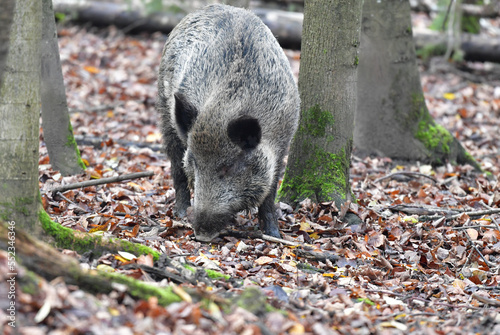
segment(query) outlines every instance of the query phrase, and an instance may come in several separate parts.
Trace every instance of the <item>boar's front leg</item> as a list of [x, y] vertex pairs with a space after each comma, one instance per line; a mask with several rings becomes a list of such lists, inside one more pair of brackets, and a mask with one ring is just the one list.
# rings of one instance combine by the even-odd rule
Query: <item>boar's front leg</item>
[[185, 217], [187, 208], [190, 206], [190, 191], [188, 185], [188, 180], [182, 166], [182, 160], [180, 163], [176, 161], [172, 160], [171, 170], [174, 183], [174, 187], [176, 192], [176, 209], [177, 215], [181, 217]]
[[281, 238], [280, 234], [277, 220], [275, 203], [276, 191], [276, 187], [273, 187], [271, 192], [265, 199], [258, 209], [259, 222], [260, 228], [263, 233], [277, 238]]
[[188, 180], [183, 167], [183, 158], [185, 147], [175, 133], [175, 131], [171, 129], [170, 131], [165, 132], [165, 144], [167, 155], [171, 161], [171, 175], [173, 179], [174, 186], [176, 193], [176, 205], [175, 210], [177, 215], [181, 217], [185, 217], [187, 208], [190, 206], [190, 190], [188, 184]]

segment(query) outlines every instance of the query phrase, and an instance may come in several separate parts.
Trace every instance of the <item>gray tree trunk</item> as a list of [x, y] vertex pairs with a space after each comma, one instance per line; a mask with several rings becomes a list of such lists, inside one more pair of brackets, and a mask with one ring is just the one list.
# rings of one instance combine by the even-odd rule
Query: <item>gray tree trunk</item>
[[292, 143], [287, 167], [279, 195], [282, 200], [293, 203], [308, 198], [316, 202], [335, 200], [337, 207], [351, 198], [349, 178], [350, 157], [352, 148], [353, 122], [356, 105], [358, 52], [362, 1], [352, 0], [307, 0], [305, 6], [302, 48], [299, 81], [299, 88], [301, 99], [301, 118], [298, 130]]
[[69, 116], [60, 59], [57, 37], [57, 33], [52, 6], [52, 0], [43, 0], [42, 3], [43, 8], [41, 54], [42, 55], [41, 64], [42, 85], [41, 87], [42, 119], [44, 139], [47, 147], [51, 165], [54, 170], [58, 170], [64, 175], [72, 175], [81, 173], [86, 167], [80, 157], [79, 151], [74, 138]]
[[9, 42], [10, 44], [3, 84], [0, 88], [0, 213], [0, 219], [15, 222], [15, 227], [25, 229], [35, 236], [41, 234], [41, 227], [37, 222], [39, 206], [38, 169], [40, 86], [40, 72], [41, 2], [37, 0], [17, 0], [14, 12]]
[[12, 22], [12, 14], [15, 4], [15, 0], [0, 0], [0, 8], [3, 8], [0, 12], [0, 88], [2, 84], [3, 74], [8, 52], [9, 40], [10, 27]]
[[409, 2], [397, 0], [364, 0], [358, 79], [358, 106], [355, 120], [354, 143], [360, 154], [375, 154], [396, 159], [427, 162], [440, 165], [447, 161], [459, 163], [468, 163], [480, 168], [477, 164], [456, 139], [443, 127], [435, 123], [428, 111], [423, 94], [417, 64], [412, 34]]

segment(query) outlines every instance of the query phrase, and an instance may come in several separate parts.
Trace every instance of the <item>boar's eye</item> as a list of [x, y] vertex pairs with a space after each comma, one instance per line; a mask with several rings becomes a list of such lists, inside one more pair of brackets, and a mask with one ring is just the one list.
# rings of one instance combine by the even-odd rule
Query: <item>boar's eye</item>
[[191, 104], [184, 95], [178, 93], [174, 93], [175, 103], [175, 113], [176, 121], [182, 133], [182, 135], [187, 136], [187, 134], [191, 128], [198, 114], [196, 107]]
[[254, 149], [260, 143], [261, 137], [261, 128], [257, 119], [247, 116], [243, 116], [230, 122], [227, 129], [228, 135], [232, 142], [239, 146], [242, 149]]

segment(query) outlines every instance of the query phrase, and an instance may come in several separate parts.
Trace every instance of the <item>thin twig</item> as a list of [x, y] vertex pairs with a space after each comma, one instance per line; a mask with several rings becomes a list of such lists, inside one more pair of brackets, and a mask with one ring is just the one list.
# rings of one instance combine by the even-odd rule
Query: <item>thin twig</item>
[[280, 243], [292, 246], [299, 246], [300, 244], [295, 242], [289, 241], [279, 238], [274, 237], [269, 235], [263, 234], [262, 235], [262, 239], [272, 242], [276, 243]]
[[123, 175], [113, 177], [91, 180], [70, 184], [64, 185], [50, 189], [40, 193], [44, 194], [48, 192], [65, 192], [65, 191], [79, 188], [104, 184], [119, 182], [126, 180], [135, 179], [145, 177], [149, 177], [154, 175], [154, 171], [145, 171], [141, 172]]
[[434, 182], [434, 183], [438, 183], [436, 179], [432, 177], [421, 173], [408, 171], [398, 171], [400, 172], [395, 172], [390, 174], [383, 177], [377, 178], [379, 179], [374, 180], [374, 183], [380, 182], [380, 181], [391, 178], [398, 175], [404, 175], [412, 177], [422, 177], [427, 178]]
[[423, 205], [422, 206], [398, 204], [400, 205], [396, 205], [390, 206], [387, 208], [392, 211], [399, 211], [403, 212], [407, 214], [416, 214], [420, 216], [425, 216], [437, 214], [443, 214], [447, 220], [451, 220], [456, 219], [465, 214], [471, 217], [475, 217], [488, 215], [500, 213], [500, 208], [494, 208], [485, 210], [475, 211], [465, 211], [458, 209], [448, 209]]
[[485, 304], [493, 306], [500, 307], [500, 302], [499, 300], [486, 297], [483, 296], [476, 293], [474, 293], [470, 296], [473, 298]]
[[[479, 255], [482, 259], [488, 266], [489, 267], [493, 267], [495, 264], [488, 261], [480, 251], [474, 243], [472, 239], [467, 232], [465, 232], [465, 236], [466, 236], [470, 244]], [[470, 220], [470, 219], [468, 219], [466, 223], [466, 226]]]
[[458, 218], [462, 215], [465, 214], [471, 217], [474, 216], [474, 217], [479, 216], [483, 216], [487, 215], [500, 213], [500, 209], [496, 208], [498, 209], [493, 209], [478, 211], [468, 211], [453, 215], [449, 217], [447, 217], [448, 220], [452, 220]]
[[339, 256], [336, 255], [328, 252], [317, 252], [313, 251], [305, 250], [301, 248], [298, 248], [294, 250], [295, 255], [298, 257], [304, 258], [309, 260], [324, 261], [328, 260], [335, 263], [339, 260]]
[[496, 229], [499, 231], [500, 231], [500, 226], [497, 222], [495, 218], [492, 217], [492, 219]]
[[458, 305], [447, 303], [443, 303], [434, 301], [419, 297], [414, 297], [414, 296], [410, 299], [426, 302], [433, 305], [449, 307], [450, 308], [465, 308], [477, 310], [481, 310], [483, 308], [473, 306], [469, 304], [456, 304]]
[[452, 227], [453, 230], [463, 230], [471, 228], [471, 229], [480, 228], [496, 228], [496, 226], [492, 225], [471, 225], [473, 226], [468, 226]]
[[57, 195], [65, 200], [83, 212], [87, 213], [91, 213], [92, 212], [83, 208], [66, 197], [60, 192], [57, 192]]

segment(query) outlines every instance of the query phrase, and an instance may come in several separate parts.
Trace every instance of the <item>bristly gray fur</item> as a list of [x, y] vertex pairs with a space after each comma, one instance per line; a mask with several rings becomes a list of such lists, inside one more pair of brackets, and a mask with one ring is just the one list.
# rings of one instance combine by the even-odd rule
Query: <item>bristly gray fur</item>
[[157, 108], [161, 114], [165, 149], [172, 162], [172, 175], [176, 192], [176, 207], [179, 214], [184, 215], [190, 203], [190, 185], [194, 190], [194, 228], [196, 237], [201, 240], [208, 241], [215, 237], [232, 219], [238, 211], [258, 206], [260, 225], [264, 232], [279, 237], [274, 205], [278, 180], [283, 167], [283, 160], [292, 137], [297, 128], [299, 116], [299, 94], [287, 59], [271, 32], [258, 17], [246, 10], [223, 5], [212, 5], [185, 17], [171, 33], [165, 45], [159, 71]]

